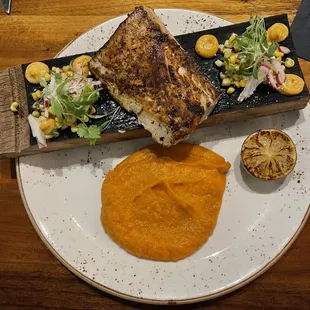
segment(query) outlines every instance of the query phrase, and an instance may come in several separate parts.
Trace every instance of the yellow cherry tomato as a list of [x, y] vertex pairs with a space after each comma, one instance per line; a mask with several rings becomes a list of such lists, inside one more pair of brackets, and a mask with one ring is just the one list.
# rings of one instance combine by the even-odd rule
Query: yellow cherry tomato
[[289, 31], [287, 26], [281, 23], [274, 23], [267, 31], [267, 37], [268, 41], [281, 42], [285, 40], [288, 37]]
[[72, 66], [73, 70], [76, 72], [78, 72], [82, 67], [82, 72], [84, 76], [87, 76], [89, 73], [89, 67], [88, 65], [91, 59], [93, 59], [89, 56], [87, 55], [83, 55], [78, 57], [73, 61]]
[[41, 121], [40, 122], [39, 126], [41, 131], [45, 133], [48, 133], [46, 132], [53, 130], [51, 129], [56, 129], [57, 127], [55, 119], [50, 118], [46, 118]]
[[218, 41], [216, 37], [212, 35], [202, 35], [197, 41], [195, 47], [196, 52], [202, 57], [207, 58], [211, 58], [215, 56], [219, 47], [219, 45]]
[[282, 94], [290, 96], [291, 95], [296, 95], [300, 93], [301, 93], [304, 88], [304, 80], [298, 76], [293, 74], [286, 74], [286, 79], [284, 83], [278, 88], [278, 91]]
[[25, 76], [28, 81], [33, 84], [39, 84], [39, 78], [44, 78], [45, 74], [47, 74], [49, 73], [49, 69], [47, 65], [45, 63], [39, 62], [33, 62], [27, 66], [25, 73]]

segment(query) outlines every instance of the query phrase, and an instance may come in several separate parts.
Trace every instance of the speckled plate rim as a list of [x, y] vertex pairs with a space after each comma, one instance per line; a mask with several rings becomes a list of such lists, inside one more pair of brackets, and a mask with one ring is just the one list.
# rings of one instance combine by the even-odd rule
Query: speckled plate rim
[[[124, 16], [128, 14], [123, 14], [104, 21], [102, 23], [92, 27], [87, 30], [86, 31], [81, 33], [78, 37], [72, 40], [68, 43], [56, 54], [54, 58], [56, 58], [62, 53], [76, 40], [90, 31], [91, 31], [106, 22], [109, 22]], [[156, 8], [153, 10], [157, 11], [155, 10], [180, 11], [184, 11], [198, 13], [207, 14], [210, 16], [212, 16], [218, 18], [216, 15], [206, 12], [197, 10], [193, 10], [178, 8]]]
[[[147, 304], [162, 305], [176, 305], [197, 303], [217, 298], [235, 291], [243, 287], [253, 281], [264, 273], [276, 263], [287, 251], [299, 236], [307, 221], [310, 215], [310, 203], [305, 214], [300, 224], [295, 233], [278, 254], [257, 272], [248, 278], [231, 287], [222, 290], [216, 293], [194, 298], [189, 298], [181, 300], [163, 300], [140, 298], [119, 292], [103, 285], [87, 277], [82, 273], [76, 269], [61, 256], [53, 247], [43, 235], [32, 214], [27, 202], [21, 180], [20, 168], [19, 163], [19, 158], [16, 161], [16, 172], [19, 190], [21, 195], [22, 200], [31, 223], [42, 241], [56, 258], [70, 271], [78, 277], [87, 283], [102, 291], [117, 297], [131, 301]], [[214, 15], [200, 11], [196, 11], [178, 8], [170, 8], [164, 10], [178, 10], [194, 12], [207, 14], [217, 17]], [[76, 39], [68, 43], [55, 57], [55, 58], [76, 40]], [[89, 31], [99, 26], [97, 25], [82, 33], [79, 37], [84, 35]], [[105, 21], [106, 22], [121, 17], [120, 15], [116, 17]]]
[[260, 276], [275, 264], [286, 252], [299, 236], [310, 215], [310, 204], [298, 228], [295, 233], [280, 252], [261, 269], [250, 277], [231, 287], [216, 293], [205, 296], [194, 298], [190, 298], [182, 300], [162, 300], [150, 299], [134, 297], [130, 295], [119, 292], [103, 285], [87, 277], [82, 273], [76, 269], [63, 258], [53, 247], [47, 240], [42, 233], [33, 216], [26, 200], [21, 180], [19, 163], [19, 159], [16, 160], [16, 169], [18, 185], [23, 203], [29, 218], [34, 228], [42, 241], [57, 259], [68, 269], [74, 274], [87, 283], [102, 291], [123, 299], [146, 304], [169, 305], [176, 305], [197, 303], [217, 298], [240, 289]]

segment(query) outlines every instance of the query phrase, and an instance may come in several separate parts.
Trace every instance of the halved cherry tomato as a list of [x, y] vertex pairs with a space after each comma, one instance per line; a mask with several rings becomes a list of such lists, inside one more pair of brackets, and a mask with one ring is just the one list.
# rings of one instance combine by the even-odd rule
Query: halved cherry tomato
[[33, 84], [39, 84], [39, 80], [40, 78], [44, 78], [45, 74], [48, 74], [49, 72], [49, 68], [45, 63], [39, 62], [33, 62], [27, 66], [25, 73], [25, 76], [28, 81]]
[[215, 56], [217, 52], [219, 45], [218, 41], [216, 37], [212, 35], [202, 35], [197, 41], [195, 47], [196, 52], [201, 56], [205, 58], [211, 58]]
[[285, 24], [281, 23], [276, 23], [267, 29], [267, 37], [268, 41], [281, 42], [285, 40], [288, 36], [289, 30], [288, 32], [288, 28]]
[[286, 79], [284, 83], [279, 87], [278, 86], [278, 91], [282, 94], [290, 96], [292, 95], [296, 95], [300, 93], [301, 93], [304, 88], [304, 80], [298, 76], [293, 74], [286, 74]]

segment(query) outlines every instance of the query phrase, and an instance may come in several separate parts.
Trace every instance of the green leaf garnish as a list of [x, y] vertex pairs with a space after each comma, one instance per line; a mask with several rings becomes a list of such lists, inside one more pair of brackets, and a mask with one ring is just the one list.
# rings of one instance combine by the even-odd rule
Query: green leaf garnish
[[[110, 118], [103, 122], [100, 126], [94, 125], [87, 125], [84, 120], [88, 117], [89, 111], [92, 106], [99, 98], [101, 89], [90, 88], [89, 83], [86, 77], [75, 73], [73, 77], [67, 77], [57, 72], [48, 84], [44, 79], [40, 79], [41, 86], [44, 87], [43, 91], [44, 97], [48, 99], [52, 110], [58, 119], [58, 123], [64, 125], [75, 126], [79, 127], [77, 133], [79, 137], [89, 139], [90, 145], [94, 145], [99, 138], [103, 130], [105, 130], [116, 116], [116, 114], [120, 111], [120, 107], [117, 108], [112, 112], [105, 115], [92, 116], [92, 118]], [[51, 133], [54, 136], [59, 135], [58, 131]]]
[[101, 133], [107, 128], [119, 112], [121, 108], [117, 107], [113, 112], [113, 113], [112, 117], [108, 120], [104, 122], [99, 126], [95, 125], [92, 125], [88, 126], [83, 122], [78, 125], [78, 129], [77, 133], [79, 137], [88, 139], [90, 143], [90, 145], [95, 145], [97, 140], [101, 138]]
[[246, 28], [245, 32], [240, 35], [237, 35], [234, 41], [240, 51], [237, 52], [239, 60], [241, 59], [239, 68], [235, 68], [230, 64], [228, 59], [224, 58], [225, 66], [226, 70], [228, 74], [240, 74], [246, 76], [254, 76], [257, 80], [258, 76], [258, 70], [261, 63], [265, 58], [270, 58], [273, 56], [279, 45], [276, 42], [268, 43], [267, 36], [267, 31], [266, 31], [264, 18], [260, 16], [257, 9], [255, 5], [248, 1], [254, 8], [255, 12], [255, 16], [250, 15], [249, 23], [250, 25]]
[[101, 132], [99, 127], [95, 125], [92, 125], [88, 126], [84, 123], [80, 123], [78, 126], [78, 130], [77, 133], [79, 137], [88, 139], [90, 144], [91, 145], [95, 145], [97, 139], [100, 139], [100, 136]]
[[268, 57], [272, 57], [277, 49], [279, 45], [278, 43], [274, 42], [272, 42], [268, 49], [267, 53]]

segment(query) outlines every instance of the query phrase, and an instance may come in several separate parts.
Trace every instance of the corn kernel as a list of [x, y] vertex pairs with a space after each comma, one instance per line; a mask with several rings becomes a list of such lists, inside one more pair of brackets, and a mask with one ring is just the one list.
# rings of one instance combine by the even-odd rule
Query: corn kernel
[[233, 43], [233, 48], [235, 52], [240, 52], [241, 50], [240, 46], [238, 46], [240, 45], [236, 42]]
[[229, 87], [227, 90], [227, 94], [229, 94], [229, 95], [233, 93], [235, 90], [235, 88], [233, 87]]
[[240, 87], [240, 82], [238, 81], [234, 81], [234, 85], [238, 88]]
[[282, 57], [277, 57], [276, 59], [280, 62], [282, 62]]
[[71, 70], [70, 66], [63, 66], [62, 70], [64, 71], [62, 72], [67, 72]]
[[215, 61], [214, 63], [217, 67], [221, 67], [225, 64], [220, 60], [219, 59]]
[[231, 84], [231, 79], [229, 78], [224, 78], [222, 81], [222, 86], [226, 87], [224, 86], [230, 86]]
[[89, 110], [89, 114], [91, 114], [91, 115], [96, 113], [96, 108], [95, 110], [94, 106], [91, 106]]
[[54, 111], [53, 111], [52, 107], [49, 107], [48, 110], [49, 114], [55, 115]]
[[17, 112], [17, 111], [19, 107], [19, 103], [17, 102], [13, 102], [10, 107], [10, 110], [13, 112]]
[[231, 55], [229, 59], [230, 63], [232, 64], [236, 64], [236, 62], [237, 56], [235, 55]]
[[49, 139], [53, 138], [53, 136], [51, 135], [44, 135], [44, 138], [48, 140]]
[[46, 82], [49, 82], [51, 78], [50, 74], [49, 73], [45, 73], [44, 78]]
[[89, 121], [89, 117], [87, 115], [83, 115], [83, 118], [82, 118], [84, 122], [88, 122]]
[[88, 86], [89, 90], [94, 91], [94, 85], [90, 84]]
[[232, 46], [232, 42], [231, 42], [228, 40], [226, 40], [224, 44], [225, 47], [231, 48]]
[[38, 103], [37, 101], [33, 103], [32, 108], [33, 109], [37, 110], [38, 108], [39, 110], [39, 101]]
[[229, 44], [232, 45], [234, 40], [237, 36], [237, 35], [238, 34], [232, 33], [228, 41]]
[[242, 76], [237, 74], [235, 74], [232, 76], [233, 80], [240, 81], [242, 78]]
[[294, 60], [290, 58], [286, 58], [285, 63], [285, 67], [288, 68], [292, 68], [295, 64]]
[[218, 49], [220, 53], [223, 53], [224, 49], [224, 45], [222, 44], [220, 44]]
[[62, 73], [63, 71], [61, 68], [57, 67], [52, 67], [52, 72], [57, 73]]
[[74, 75], [72, 71], [67, 71], [66, 74], [68, 77], [73, 77], [73, 75]]
[[285, 54], [279, 51], [277, 49], [274, 54], [275, 57], [283, 57], [284, 55]]
[[74, 126], [71, 126], [71, 131], [72, 133], [76, 133], [78, 131], [78, 127]]
[[38, 118], [40, 115], [41, 114], [37, 111], [33, 111], [32, 114], [34, 117]]
[[39, 98], [37, 96], [36, 92], [34, 92], [30, 95], [32, 95], [33, 100], [37, 101]]
[[42, 92], [39, 90], [38, 89], [35, 93], [37, 98], [40, 99], [42, 98]]
[[245, 87], [247, 82], [245, 79], [241, 79], [243, 80], [240, 80], [240, 87]]
[[232, 53], [231, 49], [227, 48], [225, 48], [224, 51], [224, 56], [225, 58], [229, 58], [230, 57]]
[[227, 77], [223, 72], [220, 72], [220, 78], [223, 79]]

